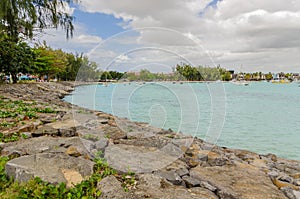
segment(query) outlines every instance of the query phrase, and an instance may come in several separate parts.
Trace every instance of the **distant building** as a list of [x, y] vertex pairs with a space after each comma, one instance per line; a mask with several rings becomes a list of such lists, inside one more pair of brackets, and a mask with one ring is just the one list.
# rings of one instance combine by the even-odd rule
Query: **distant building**
[[300, 74], [298, 73], [292, 73], [292, 78], [291, 76], [292, 80], [297, 81], [299, 81], [300, 79]]
[[229, 74], [230, 72], [231, 78], [231, 79], [235, 79], [235, 75], [236, 75], [234, 72], [234, 70], [228, 70]]

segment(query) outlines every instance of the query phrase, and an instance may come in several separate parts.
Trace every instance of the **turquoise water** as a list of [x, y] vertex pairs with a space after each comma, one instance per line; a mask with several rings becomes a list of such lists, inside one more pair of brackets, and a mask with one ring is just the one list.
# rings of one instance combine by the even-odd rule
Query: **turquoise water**
[[121, 117], [125, 117], [135, 121], [147, 122], [154, 126], [160, 127], [193, 135], [222, 146], [233, 148], [245, 149], [263, 154], [272, 153], [282, 157], [300, 160], [300, 84], [293, 83], [289, 84], [274, 84], [266, 82], [251, 82], [249, 86], [236, 85], [231, 83], [193, 83], [175, 84], [170, 83], [133, 83], [101, 85], [92, 85], [77, 87], [73, 94], [65, 98], [65, 100], [80, 106], [92, 109], [104, 111]]

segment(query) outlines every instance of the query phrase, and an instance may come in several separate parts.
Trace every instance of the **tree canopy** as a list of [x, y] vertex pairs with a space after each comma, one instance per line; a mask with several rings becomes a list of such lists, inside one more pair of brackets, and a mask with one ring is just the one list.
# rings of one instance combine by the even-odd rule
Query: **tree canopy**
[[11, 74], [12, 75], [13, 83], [17, 83], [17, 75], [19, 72], [23, 73], [27, 73], [33, 70], [32, 66], [35, 58], [35, 55], [32, 49], [24, 42], [20, 42], [16, 43], [6, 38], [2, 38], [1, 40], [0, 38], [0, 71], [1, 71], [7, 74]]
[[1, 0], [0, 5], [0, 34], [7, 34], [13, 41], [17, 42], [20, 37], [32, 39], [34, 31], [41, 31], [46, 28], [56, 28], [60, 25], [66, 32], [67, 38], [73, 34], [73, 17], [69, 15], [66, 11], [65, 7], [71, 0]]

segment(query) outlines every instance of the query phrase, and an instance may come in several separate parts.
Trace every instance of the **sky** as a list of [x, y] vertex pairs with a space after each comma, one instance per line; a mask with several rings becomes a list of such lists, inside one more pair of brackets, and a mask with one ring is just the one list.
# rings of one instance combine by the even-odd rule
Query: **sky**
[[67, 40], [64, 33], [61, 29], [55, 30], [46, 30], [46, 34], [38, 39], [45, 40], [52, 48], [60, 48], [68, 52], [83, 52], [103, 70], [133, 71], [145, 68], [157, 72], [170, 72], [176, 64], [183, 63], [206, 66], [219, 66], [238, 71], [251, 72], [259, 71], [266, 72], [300, 72], [300, 0], [180, 0], [124, 0], [120, 1], [114, 0], [81, 0], [79, 4], [66, 5], [65, 11], [74, 16], [75, 33], [72, 39]]

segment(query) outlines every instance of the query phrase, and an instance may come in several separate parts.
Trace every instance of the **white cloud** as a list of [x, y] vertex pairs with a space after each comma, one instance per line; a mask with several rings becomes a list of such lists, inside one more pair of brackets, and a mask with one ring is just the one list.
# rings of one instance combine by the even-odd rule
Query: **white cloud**
[[115, 62], [120, 63], [128, 62], [130, 59], [127, 55], [122, 55], [124, 54], [120, 55], [116, 58]]
[[[114, 0], [107, 1], [103, 0], [94, 1], [90, 0], [82, 0], [81, 7], [88, 12], [97, 12], [111, 14], [126, 21], [126, 27], [131, 29], [149, 27], [160, 27], [173, 29], [183, 34], [181, 35], [175, 32], [163, 30], [159, 31], [138, 29], [139, 36], [136, 37], [135, 45], [154, 46], [171, 50], [179, 54], [183, 55], [194, 63], [199, 64], [211, 65], [210, 57], [217, 64], [231, 68], [239, 69], [243, 64], [243, 70], [253, 71], [255, 70], [272, 71], [288, 70], [299, 71], [299, 67], [300, 33], [300, 1], [292, 0], [254, 0], [250, 1], [242, 0], [225, 0], [219, 1], [215, 7], [207, 7], [212, 0], [145, 0], [141, 3], [131, 0], [118, 1]], [[201, 43], [200, 49], [195, 47], [195, 41]], [[149, 57], [146, 52], [142, 56]], [[167, 60], [162, 57], [162, 62]], [[122, 53], [129, 49], [125, 48]], [[153, 58], [153, 62], [158, 60]], [[130, 46], [133, 48], [134, 44]]]
[[101, 42], [103, 40], [100, 37], [91, 35], [83, 34], [80, 35], [73, 38], [74, 39], [74, 43], [75, 42], [86, 44], [97, 44]]
[[38, 38], [41, 43], [43, 40], [47, 41], [47, 44], [55, 48], [58, 48], [63, 49], [69, 52], [76, 52], [80, 53], [82, 52], [86, 53], [99, 44], [102, 40], [99, 36], [91, 35], [88, 33], [84, 26], [77, 24], [75, 24], [75, 29], [74, 33], [73, 38], [66, 39], [66, 35], [63, 29], [46, 29], [44, 34], [39, 38]]

